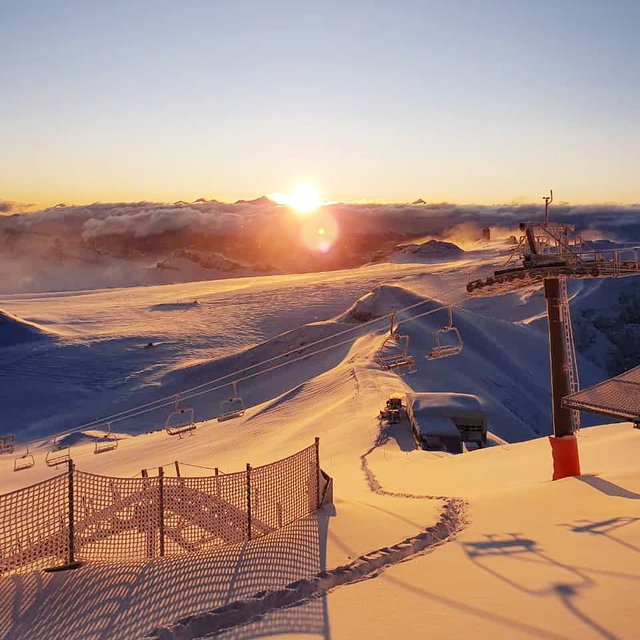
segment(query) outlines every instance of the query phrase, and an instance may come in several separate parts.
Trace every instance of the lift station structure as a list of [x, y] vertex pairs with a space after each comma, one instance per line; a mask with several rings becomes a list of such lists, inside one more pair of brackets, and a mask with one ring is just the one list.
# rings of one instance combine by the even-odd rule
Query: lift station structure
[[543, 284], [548, 319], [553, 429], [550, 439], [553, 455], [553, 480], [580, 474], [579, 459], [575, 432], [579, 427], [579, 411], [566, 408], [561, 404], [564, 397], [579, 390], [579, 382], [566, 282], [567, 278], [615, 278], [640, 274], [637, 250], [598, 251], [586, 243], [578, 236], [572, 237], [574, 226], [549, 222], [549, 206], [553, 201], [553, 191], [545, 199], [544, 223], [520, 223], [522, 234], [516, 247], [504, 265], [481, 278], [468, 281], [467, 292], [470, 296], [494, 295], [511, 292], [529, 286]]

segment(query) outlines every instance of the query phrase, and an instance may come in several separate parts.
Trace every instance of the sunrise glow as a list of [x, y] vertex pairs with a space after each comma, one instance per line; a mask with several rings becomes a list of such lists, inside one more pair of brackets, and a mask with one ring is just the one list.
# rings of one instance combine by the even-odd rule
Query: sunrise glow
[[308, 184], [300, 184], [293, 189], [289, 196], [289, 204], [297, 213], [307, 213], [315, 209], [320, 203], [320, 199], [317, 190], [312, 186]]
[[317, 190], [311, 185], [306, 183], [302, 183], [298, 185], [288, 194], [278, 192], [268, 195], [269, 199], [279, 204], [289, 206], [297, 213], [302, 214], [306, 214], [317, 208], [321, 203], [320, 197]]

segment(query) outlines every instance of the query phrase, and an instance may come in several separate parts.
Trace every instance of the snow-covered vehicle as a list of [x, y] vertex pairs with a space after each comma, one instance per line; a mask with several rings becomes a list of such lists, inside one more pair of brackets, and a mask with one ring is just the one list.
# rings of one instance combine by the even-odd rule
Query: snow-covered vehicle
[[406, 410], [408, 419], [415, 437], [422, 448], [430, 450], [442, 450], [453, 453], [462, 453], [464, 443], [474, 444], [480, 447], [485, 446], [487, 441], [487, 429], [485, 412], [478, 397], [470, 394], [429, 392], [429, 393], [407, 393]]

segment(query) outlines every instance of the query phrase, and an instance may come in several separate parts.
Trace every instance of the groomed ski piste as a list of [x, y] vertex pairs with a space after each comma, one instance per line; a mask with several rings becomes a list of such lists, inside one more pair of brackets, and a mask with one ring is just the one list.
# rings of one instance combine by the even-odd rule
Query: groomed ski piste
[[[381, 263], [342, 272], [248, 278], [157, 287], [2, 296], [2, 433], [16, 434], [16, 454], [0, 456], [0, 485], [4, 494], [59, 474], [43, 463], [54, 439], [69, 447], [78, 470], [127, 478], [179, 461], [184, 475], [211, 476], [214, 466], [227, 473], [272, 462], [308, 446], [319, 436], [321, 465], [334, 480], [334, 504], [262, 538], [208, 552], [136, 562], [86, 564], [71, 572], [34, 572], [0, 579], [0, 639], [251, 638], [255, 637], [388, 638], [400, 633], [407, 638], [635, 638], [640, 620], [636, 597], [640, 571], [640, 433], [628, 423], [593, 425], [579, 432], [582, 477], [551, 482], [549, 361], [543, 297], [539, 287], [497, 297], [469, 299], [463, 290], [472, 274], [504, 259], [504, 248], [498, 242], [466, 253], [456, 262]], [[481, 398], [489, 420], [489, 447], [456, 455], [419, 449], [406, 422], [385, 426], [377, 417], [390, 394], [414, 391], [472, 393]], [[391, 312], [418, 366], [415, 374], [381, 370], [374, 358], [388, 332]], [[446, 322], [448, 305], [465, 344], [459, 356], [427, 361], [437, 330]], [[194, 436], [170, 437], [163, 428], [176, 392], [196, 414]], [[608, 303], [609, 288], [595, 280], [570, 283], [571, 304], [593, 307]], [[242, 417], [219, 423], [216, 418], [234, 380], [247, 409]], [[119, 448], [95, 456], [93, 442], [103, 434], [109, 415]], [[593, 362], [578, 356], [583, 387], [607, 377]], [[34, 467], [14, 473], [13, 459], [28, 446], [35, 459]]]

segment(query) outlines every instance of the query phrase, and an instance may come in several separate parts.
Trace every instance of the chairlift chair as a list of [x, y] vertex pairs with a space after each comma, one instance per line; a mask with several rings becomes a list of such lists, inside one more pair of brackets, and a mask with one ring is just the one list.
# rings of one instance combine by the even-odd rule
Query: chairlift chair
[[401, 335], [397, 333], [397, 327], [394, 328], [394, 319], [395, 313], [391, 313], [390, 332], [385, 339], [376, 356], [375, 360], [380, 367], [386, 370], [395, 370], [407, 367], [409, 368], [409, 373], [413, 373], [416, 371], [414, 358], [408, 354], [409, 339], [409, 335]]
[[233, 396], [221, 402], [221, 412], [217, 419], [220, 422], [244, 416], [245, 410], [245, 406], [243, 400], [237, 396], [236, 382], [232, 382]]
[[189, 433], [189, 435], [193, 435], [193, 431], [197, 428], [194, 419], [194, 408], [189, 408], [179, 407], [179, 393], [175, 398], [173, 411], [168, 416], [165, 423], [165, 430], [170, 436], [178, 435], [181, 439], [185, 433]]
[[430, 360], [440, 359], [457, 355], [463, 350], [463, 341], [457, 328], [453, 326], [452, 315], [452, 307], [448, 306], [448, 313], [449, 319], [447, 325], [436, 332], [435, 337], [435, 344], [426, 358]]
[[24, 470], [33, 467], [35, 464], [35, 460], [32, 454], [30, 454], [28, 445], [27, 444], [26, 451], [23, 455], [19, 456], [14, 459], [14, 471]]
[[9, 454], [14, 452], [15, 442], [15, 438], [14, 434], [8, 434], [0, 436], [0, 454], [9, 453]]
[[115, 434], [111, 433], [111, 422], [107, 423], [108, 430], [106, 434], [99, 438], [96, 438], [95, 443], [94, 454], [110, 451], [116, 449], [118, 446], [118, 440]]
[[394, 351], [390, 346], [394, 343], [389, 342], [389, 338], [387, 338], [376, 358], [377, 363], [385, 370], [396, 370], [405, 368], [409, 369], [409, 373], [415, 372], [416, 370], [414, 357], [408, 354], [408, 336], [392, 336], [391, 339], [397, 341], [397, 347]]
[[61, 447], [59, 442], [57, 442], [57, 436], [54, 436], [52, 449], [49, 450], [46, 455], [45, 460], [46, 465], [50, 467], [56, 467], [71, 461], [70, 450], [70, 446], [65, 447]]

